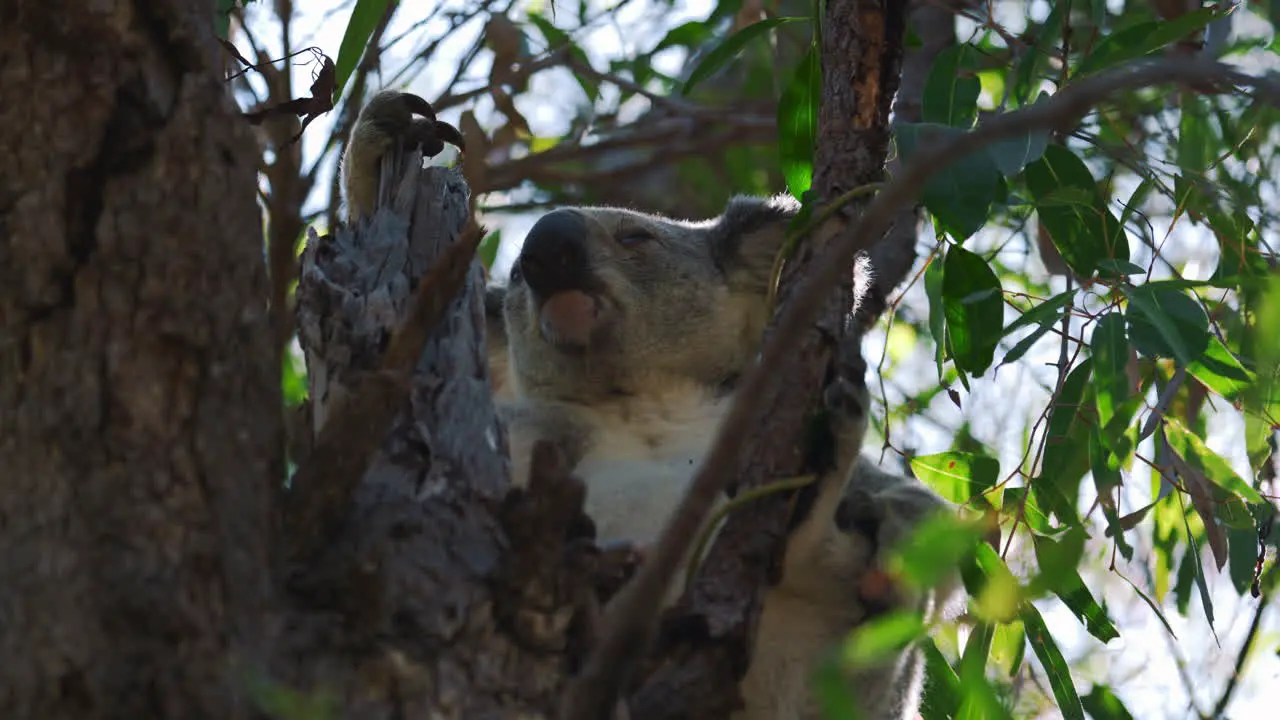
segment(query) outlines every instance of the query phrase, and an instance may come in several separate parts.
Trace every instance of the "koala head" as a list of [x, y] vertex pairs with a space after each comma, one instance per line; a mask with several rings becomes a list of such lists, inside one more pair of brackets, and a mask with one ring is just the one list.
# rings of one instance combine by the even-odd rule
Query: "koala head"
[[612, 207], [563, 208], [545, 215], [533, 226], [513, 267], [504, 302], [504, 332], [511, 365], [510, 374], [520, 395], [581, 402], [607, 396], [640, 394], [657, 382], [674, 380], [711, 388], [730, 382], [756, 354], [767, 319], [766, 305], [771, 269], [799, 204], [787, 196], [771, 198], [734, 198], [720, 218], [699, 222], [684, 222]]

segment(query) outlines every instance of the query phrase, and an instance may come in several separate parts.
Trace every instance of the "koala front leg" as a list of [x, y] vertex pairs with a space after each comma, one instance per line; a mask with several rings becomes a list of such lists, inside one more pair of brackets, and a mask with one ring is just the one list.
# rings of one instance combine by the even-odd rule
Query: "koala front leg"
[[440, 153], [446, 141], [460, 148], [464, 146], [461, 133], [451, 125], [437, 120], [430, 103], [418, 96], [404, 92], [384, 90], [374, 95], [361, 111], [354, 126], [341, 162], [341, 184], [346, 201], [345, 222], [351, 223], [374, 212], [377, 202], [382, 157], [390, 150], [407, 150], [421, 146], [424, 156], [431, 157]]
[[[855, 627], [881, 611], [935, 600], [933, 592], [922, 597], [896, 591], [883, 569], [884, 553], [906, 537], [924, 518], [948, 505], [915, 479], [883, 472], [860, 454], [869, 414], [869, 393], [864, 382], [865, 367], [852, 339], [837, 364], [837, 375], [823, 395], [834, 445], [831, 471], [819, 478], [816, 497], [788, 538], [780, 582], [766, 591], [750, 667], [740, 686], [746, 708], [737, 717], [742, 720], [817, 719], [820, 713], [811, 692], [815, 668]], [[849, 677], [849, 688], [864, 717], [878, 719], [914, 716], [920, 701], [923, 676], [920, 651], [910, 648], [884, 664], [855, 670]]]

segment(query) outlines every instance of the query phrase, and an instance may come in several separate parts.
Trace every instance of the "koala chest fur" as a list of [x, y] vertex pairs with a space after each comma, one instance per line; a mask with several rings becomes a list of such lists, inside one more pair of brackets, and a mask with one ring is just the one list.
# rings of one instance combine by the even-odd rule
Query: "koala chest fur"
[[574, 472], [588, 485], [587, 511], [595, 521], [600, 539], [623, 539], [644, 542], [653, 540], [679, 501], [713, 439], [728, 400], [711, 396], [701, 388], [679, 384], [666, 390], [641, 397], [622, 399], [581, 410], [582, 421], [593, 429]]

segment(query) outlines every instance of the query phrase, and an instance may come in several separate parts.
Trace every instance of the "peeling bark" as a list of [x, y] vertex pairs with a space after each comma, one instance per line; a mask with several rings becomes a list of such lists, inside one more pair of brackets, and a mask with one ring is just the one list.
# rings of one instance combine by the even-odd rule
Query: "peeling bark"
[[[581, 527], [583, 489], [548, 448], [539, 448], [529, 491], [508, 496], [506, 434], [495, 413], [483, 342], [483, 270], [469, 257], [466, 281], [439, 324], [431, 329], [411, 377], [382, 378], [407, 398], [348, 498], [345, 486], [328, 500], [342, 511], [340, 521], [290, 568], [289, 592], [301, 609], [286, 633], [281, 679], [298, 688], [331, 693], [347, 717], [420, 717], [469, 718], [552, 715], [568, 668], [566, 653], [581, 647], [597, 559], [588, 538], [575, 544], [574, 528]], [[307, 355], [317, 433], [334, 421], [363, 378], [378, 370], [387, 339], [400, 326], [419, 282], [458, 239], [467, 220], [468, 190], [459, 172], [434, 167], [419, 171], [411, 163], [391, 208], [381, 208], [368, 222], [307, 244], [298, 292], [299, 336]], [[302, 502], [324, 488], [296, 487], [289, 502]]]

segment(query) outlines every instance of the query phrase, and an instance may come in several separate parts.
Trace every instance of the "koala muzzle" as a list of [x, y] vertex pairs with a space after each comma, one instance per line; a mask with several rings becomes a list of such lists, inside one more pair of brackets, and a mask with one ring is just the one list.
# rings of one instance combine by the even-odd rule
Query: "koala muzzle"
[[590, 290], [594, 284], [591, 278], [587, 248], [587, 224], [582, 216], [570, 210], [556, 210], [542, 217], [529, 231], [517, 262], [519, 272], [539, 305], [540, 329], [547, 340], [555, 344], [582, 347], [588, 345], [600, 318], [600, 302]]

